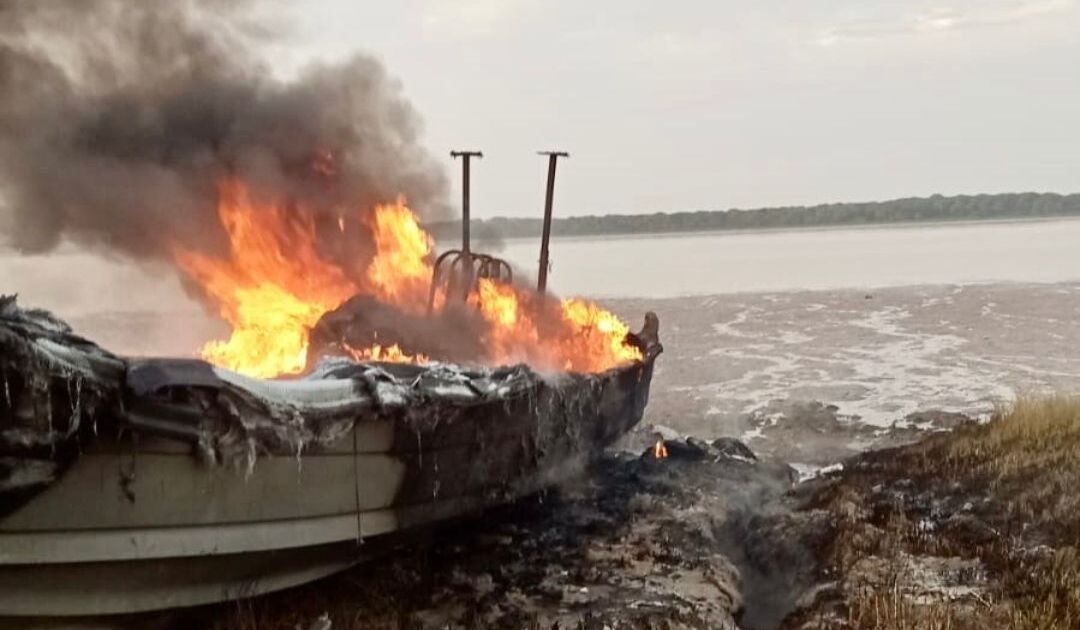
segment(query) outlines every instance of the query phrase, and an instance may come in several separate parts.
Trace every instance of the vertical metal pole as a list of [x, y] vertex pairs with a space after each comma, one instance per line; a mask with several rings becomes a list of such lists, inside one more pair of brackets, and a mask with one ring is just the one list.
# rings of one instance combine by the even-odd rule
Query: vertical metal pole
[[547, 278], [549, 266], [549, 246], [553, 204], [554, 186], [557, 161], [559, 157], [569, 157], [569, 153], [556, 151], [538, 152], [538, 154], [549, 156], [549, 161], [545, 203], [538, 277], [538, 291], [542, 293], [546, 291]]
[[462, 252], [468, 254], [470, 251], [470, 156], [466, 154], [463, 158], [462, 211]]
[[451, 157], [456, 158], [461, 157], [463, 168], [462, 201], [462, 252], [466, 254], [470, 253], [470, 159], [473, 157], [483, 158], [483, 153], [479, 151], [451, 151]]
[[459, 268], [461, 276], [450, 278], [450, 294], [455, 292], [452, 288], [455, 281], [460, 282], [460, 296], [463, 301], [467, 299], [472, 287], [474, 270], [470, 247], [470, 158], [475, 157], [483, 158], [483, 154], [479, 151], [451, 151], [452, 158], [461, 157], [463, 162], [462, 207], [462, 248], [460, 257], [456, 261], [451, 268]]

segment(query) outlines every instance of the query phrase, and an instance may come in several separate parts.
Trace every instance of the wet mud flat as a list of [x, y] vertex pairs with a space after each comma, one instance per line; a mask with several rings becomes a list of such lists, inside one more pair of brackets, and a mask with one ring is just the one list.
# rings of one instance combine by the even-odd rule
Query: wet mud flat
[[622, 314], [654, 309], [665, 319], [665, 361], [657, 367], [647, 421], [703, 437], [738, 436], [756, 450], [774, 451], [796, 463], [821, 466], [872, 448], [897, 445], [891, 439], [898, 430], [949, 428], [921, 415], [937, 410], [986, 419], [998, 404], [1012, 400], [1019, 392], [1080, 391], [1080, 287], [1080, 283], [1034, 284], [989, 284], [753, 293], [659, 299], [625, 299], [608, 303]]

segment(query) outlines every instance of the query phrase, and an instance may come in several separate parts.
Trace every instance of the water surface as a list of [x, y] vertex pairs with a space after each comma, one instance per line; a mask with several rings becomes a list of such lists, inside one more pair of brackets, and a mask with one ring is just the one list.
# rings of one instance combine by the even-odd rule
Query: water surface
[[[557, 293], [590, 295], [600, 297], [668, 297], [744, 292], [1000, 282], [1056, 282], [1080, 279], [1080, 219], [949, 224], [928, 224], [777, 231], [674, 234], [607, 237], [552, 238], [550, 288]], [[531, 275], [536, 273], [539, 245], [538, 239], [509, 239], [502, 255]]]

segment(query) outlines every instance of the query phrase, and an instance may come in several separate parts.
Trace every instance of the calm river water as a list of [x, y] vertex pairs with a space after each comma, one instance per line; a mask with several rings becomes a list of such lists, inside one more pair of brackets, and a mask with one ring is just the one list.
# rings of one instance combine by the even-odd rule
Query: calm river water
[[[1080, 219], [1015, 222], [910, 225], [836, 229], [648, 235], [621, 237], [553, 238], [550, 289], [559, 294], [604, 297], [641, 297], [658, 298], [743, 292], [999, 282], [1054, 282], [1080, 279]], [[0, 252], [0, 293], [20, 293], [24, 303], [50, 308], [68, 316], [105, 311], [197, 310], [166, 266], [147, 271], [122, 260], [110, 260], [92, 254], [68, 251], [45, 256], [19, 257], [11, 252]], [[509, 239], [500, 254], [519, 267], [519, 274], [535, 277], [540, 239]]]
[[[1053, 282], [1080, 279], [1080, 219], [1059, 220], [890, 226], [776, 231], [648, 235], [620, 237], [552, 238], [550, 286], [555, 293], [613, 297], [668, 297], [743, 292], [997, 282]], [[540, 247], [538, 239], [509, 239], [502, 255], [534, 276]]]

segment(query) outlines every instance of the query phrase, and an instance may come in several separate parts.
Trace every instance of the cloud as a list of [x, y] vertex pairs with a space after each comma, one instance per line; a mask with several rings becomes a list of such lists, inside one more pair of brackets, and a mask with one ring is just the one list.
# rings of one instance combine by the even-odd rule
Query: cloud
[[832, 46], [846, 40], [875, 39], [892, 36], [930, 33], [1017, 23], [1054, 14], [1072, 11], [1076, 6], [1075, 0], [1023, 0], [990, 4], [980, 3], [971, 3], [960, 8], [948, 6], [930, 7], [922, 11], [889, 18], [851, 22], [827, 29], [819, 34], [814, 43], [823, 46]]
[[427, 0], [423, 8], [422, 19], [424, 28], [432, 32], [448, 33], [455, 35], [484, 35], [496, 32], [517, 21], [530, 11], [539, 6], [539, 0]]
[[637, 44], [645, 54], [670, 59], [681, 60], [705, 58], [714, 55], [721, 48], [723, 43], [705, 33], [684, 33], [668, 31], [641, 36]]

